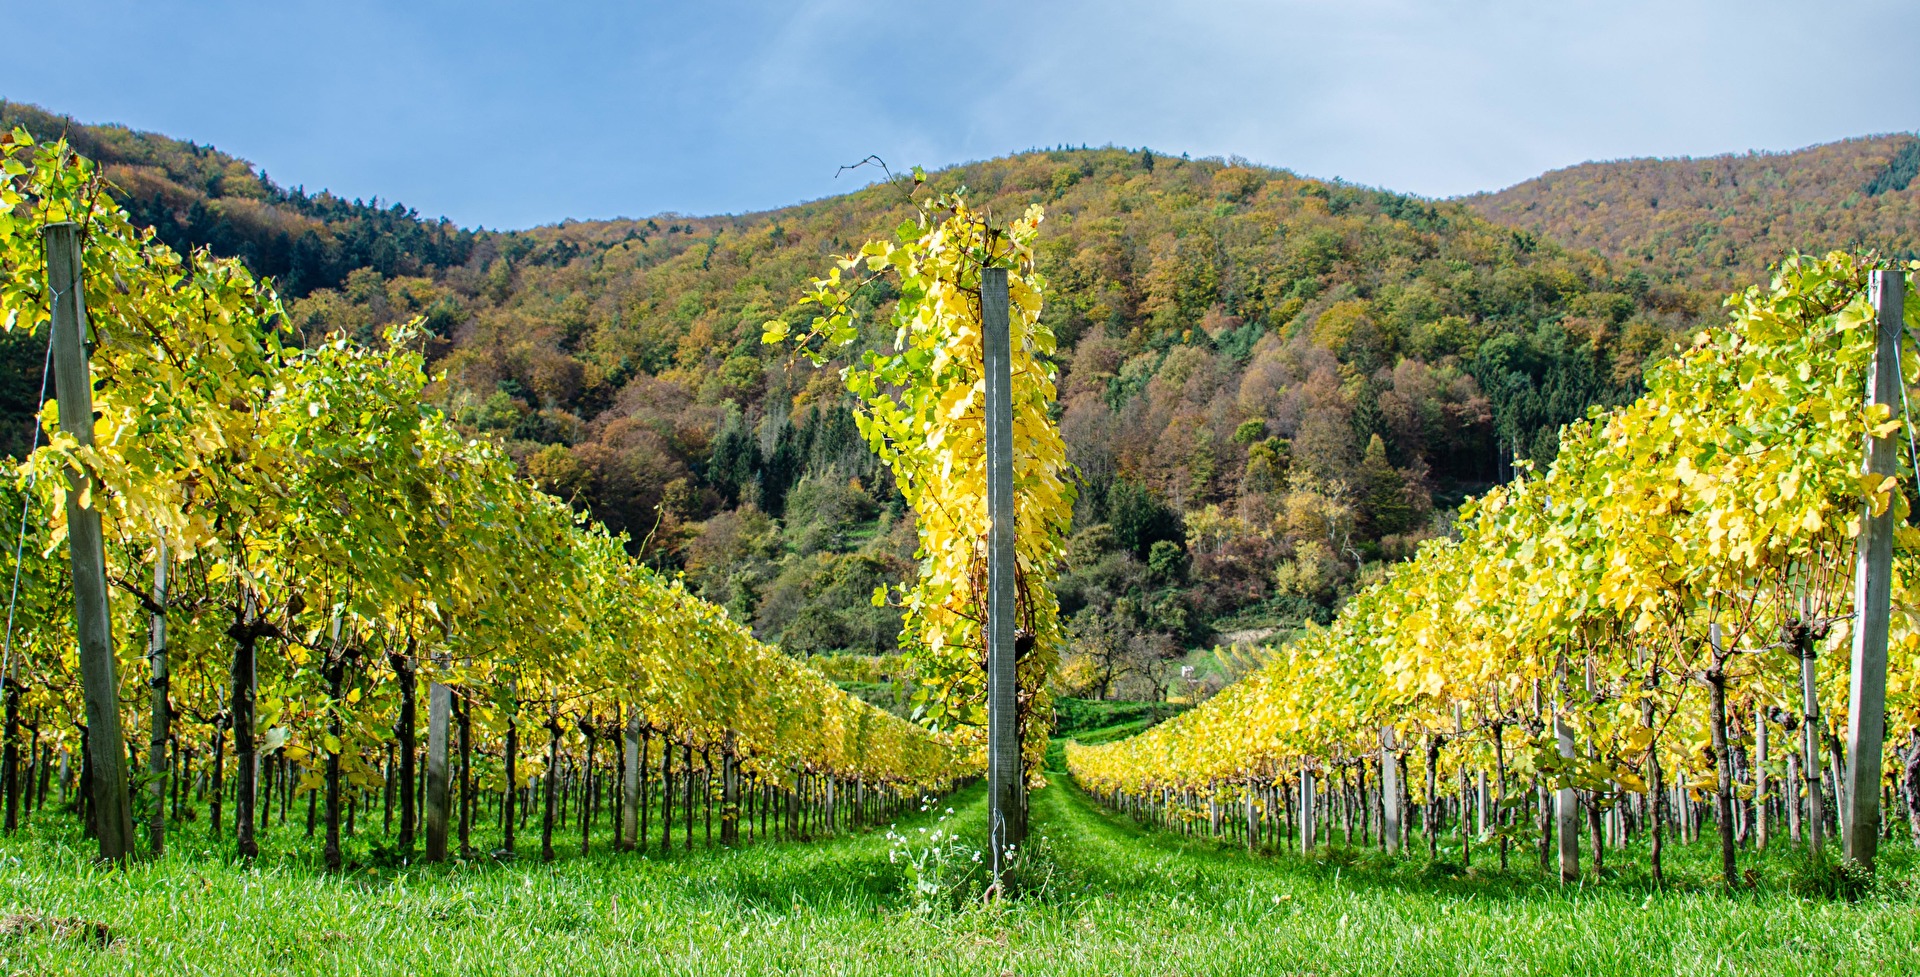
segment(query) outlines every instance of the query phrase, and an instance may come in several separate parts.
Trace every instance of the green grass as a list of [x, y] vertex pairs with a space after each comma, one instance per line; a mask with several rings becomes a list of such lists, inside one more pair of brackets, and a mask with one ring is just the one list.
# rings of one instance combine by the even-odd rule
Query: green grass
[[1055, 738], [1074, 739], [1087, 744], [1125, 736], [1184, 711], [1187, 706], [1162, 702], [1117, 701], [1063, 697], [1056, 698], [1054, 705], [1056, 719]]
[[[104, 922], [116, 938], [103, 950], [82, 937], [38, 932], [0, 937], [0, 975], [81, 974], [757, 974], [1623, 974], [1895, 974], [1920, 972], [1920, 905], [1911, 894], [1912, 849], [1902, 843], [1890, 852], [1882, 890], [1855, 904], [1805, 898], [1790, 893], [1794, 865], [1782, 857], [1762, 865], [1760, 888], [1726, 898], [1707, 883], [1712, 854], [1704, 843], [1673, 856], [1674, 888], [1657, 893], [1631, 868], [1595, 887], [1564, 888], [1542, 880], [1522, 855], [1509, 876], [1489, 870], [1491, 852], [1478, 852], [1472, 874], [1435, 871], [1422, 856], [1393, 860], [1365, 851], [1325, 848], [1317, 859], [1250, 854], [1228, 846], [1147, 829], [1108, 815], [1056, 773], [1053, 786], [1033, 795], [1035, 846], [1027, 896], [1003, 908], [941, 905], [920, 912], [884, 833], [659, 857], [608, 854], [559, 861], [420, 867], [363, 867], [346, 877], [327, 877], [307, 855], [276, 853], [247, 868], [193, 849], [119, 873], [91, 866], [68, 818], [50, 814], [0, 846], [0, 915], [24, 910]], [[984, 805], [978, 787], [952, 799], [953, 819], [937, 823], [944, 809], [902, 821], [899, 831], [919, 843], [921, 828], [980, 832]]]

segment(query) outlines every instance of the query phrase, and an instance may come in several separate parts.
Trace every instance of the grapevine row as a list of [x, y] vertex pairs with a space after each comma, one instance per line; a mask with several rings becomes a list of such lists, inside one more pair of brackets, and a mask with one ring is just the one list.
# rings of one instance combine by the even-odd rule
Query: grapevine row
[[[1417, 805], [1430, 847], [1450, 819], [1465, 842], [1498, 837], [1503, 867], [1514, 839], [1537, 838], [1544, 870], [1558, 833], [1562, 877], [1578, 877], [1577, 814], [1585, 812], [1594, 865], [1632, 833], [1649, 834], [1652, 873], [1659, 878], [1662, 839], [1670, 825], [1691, 837], [1707, 822], [1719, 831], [1725, 884], [1736, 884], [1735, 848], [1785, 819], [1794, 838], [1818, 845], [1842, 803], [1855, 559], [1864, 520], [1892, 513], [1895, 539], [1885, 728], [1894, 749], [1877, 783], [1898, 792], [1920, 836], [1920, 617], [1916, 617], [1916, 531], [1906, 524], [1914, 492], [1912, 439], [1903, 415], [1864, 396], [1876, 346], [1875, 310], [1866, 295], [1871, 259], [1837, 253], [1786, 260], [1770, 285], [1730, 297], [1731, 318], [1653, 370], [1640, 401], [1567, 427], [1557, 461], [1463, 507], [1456, 530], [1354, 598], [1334, 622], [1274, 651], [1263, 669], [1190, 712], [1128, 740], [1066, 752], [1075, 779], [1115, 805], [1167, 823], [1236, 832], [1251, 844], [1277, 842], [1282, 823], [1308, 846], [1340, 824], [1391, 849], [1402, 844], [1409, 805]], [[1862, 446], [1874, 438], [1898, 441], [1900, 475], [1862, 474]], [[1920, 373], [1911, 353], [1898, 363], [1904, 388]]]
[[[25, 516], [23, 546], [6, 554], [8, 578], [18, 577], [5, 666], [7, 828], [44, 795], [54, 768], [85, 811], [104, 810], [91, 785], [66, 547], [68, 501], [99, 512], [106, 544], [119, 709], [129, 757], [145, 763], [132, 800], [158, 852], [169, 820], [206, 797], [216, 835], [230, 817], [237, 850], [251, 856], [279, 786], [282, 818], [296, 794], [325, 809], [327, 862], [341, 864], [340, 823], [377, 795], [399, 806], [402, 849], [424, 832], [428, 858], [446, 857], [452, 820], [464, 849], [476, 813], [492, 802], [508, 852], [528, 802], [542, 804], [543, 852], [551, 858], [557, 804], [611, 795], [620, 847], [644, 844], [644, 821], [656, 808], [669, 831], [677, 798], [690, 845], [696, 787], [720, 806], [724, 841], [753, 810], [794, 832], [872, 818], [968, 773], [967, 761], [944, 740], [849, 695], [630, 555], [627, 545], [520, 478], [497, 446], [462, 435], [436, 407], [416, 328], [395, 327], [374, 347], [339, 337], [302, 349], [283, 345], [282, 312], [270, 288], [235, 261], [176, 254], [130, 225], [89, 161], [18, 131], [0, 138], [0, 313], [11, 331], [46, 330], [53, 296], [43, 246], [48, 225], [78, 224], [95, 391], [92, 445], [56, 429], [57, 403], [43, 411], [44, 444], [16, 471], [2, 503]], [[659, 763], [659, 804], [647, 801], [651, 764]], [[116, 826], [93, 821], [105, 854]], [[476, 775], [499, 785], [497, 795], [475, 790]]]

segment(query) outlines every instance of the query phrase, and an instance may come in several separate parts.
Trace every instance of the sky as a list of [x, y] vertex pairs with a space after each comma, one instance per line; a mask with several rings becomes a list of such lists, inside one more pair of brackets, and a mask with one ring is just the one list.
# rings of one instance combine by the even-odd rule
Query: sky
[[870, 179], [838, 168], [874, 154], [896, 169], [942, 166], [1053, 145], [1148, 146], [1158, 153], [1240, 157], [1300, 173], [1436, 197], [1491, 190], [1585, 160], [1790, 149], [1857, 135], [1920, 129], [1920, 4], [1910, 0], [1661, 0], [1289, 0], [1037, 0], [929, 3], [912, 0], [697, 0], [687, 3], [298, 0], [190, 3], [173, 0], [0, 0], [0, 98], [212, 145], [261, 165], [278, 184], [398, 202], [467, 225], [511, 230], [573, 218], [752, 212], [847, 191]]

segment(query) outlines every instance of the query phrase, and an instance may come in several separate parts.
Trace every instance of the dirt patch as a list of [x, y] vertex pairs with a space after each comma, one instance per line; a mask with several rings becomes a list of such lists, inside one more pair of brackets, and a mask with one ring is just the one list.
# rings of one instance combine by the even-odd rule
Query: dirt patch
[[17, 939], [32, 934], [41, 934], [57, 939], [69, 939], [90, 943], [103, 949], [114, 941], [110, 929], [104, 922], [44, 914], [28, 910], [0, 915], [0, 939]]
[[1240, 630], [1222, 633], [1218, 636], [1221, 643], [1229, 646], [1242, 645], [1256, 645], [1277, 633], [1279, 629], [1272, 627], [1265, 627]]

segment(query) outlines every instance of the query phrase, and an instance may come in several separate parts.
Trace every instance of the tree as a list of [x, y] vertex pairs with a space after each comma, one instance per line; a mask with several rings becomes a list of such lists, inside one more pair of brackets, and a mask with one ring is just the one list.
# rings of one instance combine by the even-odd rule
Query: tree
[[1358, 472], [1358, 485], [1361, 515], [1370, 533], [1376, 537], [1401, 533], [1410, 527], [1413, 511], [1406, 480], [1388, 461], [1384, 443], [1377, 433], [1370, 438]]
[[1146, 487], [1126, 479], [1117, 479], [1108, 490], [1106, 498], [1106, 514], [1116, 545], [1124, 551], [1132, 553], [1144, 562], [1157, 542], [1184, 542], [1180, 515]]

